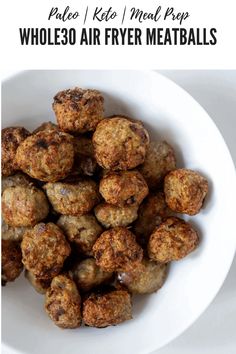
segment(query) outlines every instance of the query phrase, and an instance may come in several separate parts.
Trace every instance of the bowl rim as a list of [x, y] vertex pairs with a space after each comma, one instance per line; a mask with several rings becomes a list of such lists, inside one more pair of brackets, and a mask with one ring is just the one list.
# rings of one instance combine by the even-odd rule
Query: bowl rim
[[[99, 72], [103, 71], [106, 72], [112, 71], [119, 72], [126, 72], [130, 71], [135, 72], [144, 72], [150, 75], [154, 75], [158, 78], [159, 77], [167, 82], [168, 86], [172, 86], [176, 90], [177, 90], [186, 96], [193, 101], [196, 106], [202, 111], [207, 119], [211, 122], [212, 126], [220, 139], [224, 147], [227, 154], [227, 163], [229, 167], [232, 171], [232, 178], [234, 174], [235, 183], [236, 181], [236, 171], [234, 163], [229, 149], [226, 142], [219, 129], [214, 121], [205, 109], [200, 105], [196, 99], [192, 97], [190, 93], [159, 71], [153, 70], [121, 69], [109, 69], [105, 70], [103, 69], [99, 70], [87, 69], [84, 70], [80, 69], [76, 70], [72, 69], [69, 70], [65, 69], [57, 70], [59, 69], [40, 69], [38, 70], [24, 70], [15, 72], [11, 74], [6, 77], [1, 81], [2, 85], [15, 79], [20, 76], [23, 76], [25, 73], [39, 71], [58, 71], [63, 72], [71, 71], [82, 72], [86, 71]], [[202, 315], [208, 307], [213, 301], [220, 290], [223, 286], [233, 262], [235, 256], [236, 248], [236, 238], [234, 247], [231, 252], [230, 258], [228, 260], [228, 267], [226, 272], [221, 280], [220, 284], [214, 291], [209, 299], [198, 313], [197, 315], [193, 316], [190, 320], [186, 320], [184, 325], [176, 331], [176, 333], [165, 340], [157, 347], [153, 344], [154, 345], [147, 345], [145, 349], [141, 354], [150, 354], [155, 351], [162, 348], [174, 340], [182, 334], [196, 322]], [[17, 353], [24, 354], [25, 352], [17, 349], [2, 340], [2, 345], [13, 353]], [[232, 192], [236, 198], [236, 182], [234, 189]]]

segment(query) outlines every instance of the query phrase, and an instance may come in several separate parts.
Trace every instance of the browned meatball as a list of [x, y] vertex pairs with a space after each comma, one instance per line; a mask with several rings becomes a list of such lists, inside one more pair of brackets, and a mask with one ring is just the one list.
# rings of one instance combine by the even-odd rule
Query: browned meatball
[[72, 133], [76, 134], [95, 130], [96, 126], [103, 118], [104, 109], [103, 105], [104, 103], [104, 99], [100, 92], [96, 90], [87, 89], [83, 89], [76, 87], [77, 88], [65, 90], [57, 93], [54, 98], [53, 107], [57, 120], [59, 128], [63, 131]]
[[27, 138], [18, 148], [16, 154], [16, 160], [20, 169], [32, 177], [44, 181], [53, 182], [65, 178], [69, 173], [72, 168], [74, 160], [74, 155], [73, 138], [68, 134], [55, 130], [43, 130]]
[[41, 294], [45, 294], [47, 289], [48, 289], [51, 283], [51, 279], [41, 279], [36, 277], [33, 273], [26, 270], [25, 271], [25, 276], [36, 291]]
[[72, 270], [73, 278], [79, 289], [84, 292], [88, 291], [97, 286], [103, 283], [109, 281], [113, 274], [112, 272], [107, 272], [103, 270], [96, 264], [95, 259], [91, 258], [86, 258], [88, 259], [83, 260], [75, 265]]
[[151, 259], [162, 263], [166, 263], [172, 261], [181, 259], [185, 257], [197, 247], [199, 243], [199, 238], [197, 232], [193, 229], [191, 225], [183, 220], [175, 217], [168, 218], [156, 228], [150, 237], [148, 245], [148, 254]]
[[53, 130], [59, 130], [58, 126], [50, 121], [42, 123], [39, 127], [38, 127], [34, 130], [32, 134], [35, 134], [41, 131], [48, 130], [46, 131]]
[[94, 181], [89, 179], [81, 179], [76, 182], [66, 182], [48, 183], [43, 187], [45, 190], [49, 200], [56, 212], [66, 215], [72, 215], [76, 216], [88, 213], [99, 201], [100, 199], [98, 191], [98, 187]]
[[47, 289], [45, 299], [45, 308], [46, 312], [50, 318], [58, 327], [65, 328], [75, 328], [81, 326], [81, 300], [80, 295], [74, 282], [66, 275], [59, 275], [53, 278], [50, 288]]
[[144, 161], [149, 143], [149, 137], [148, 133], [141, 122], [128, 119], [117, 115], [116, 117], [105, 119], [99, 123], [93, 136], [93, 142], [95, 150], [95, 156], [99, 165], [104, 168], [110, 170], [125, 170], [134, 168], [144, 162]]
[[74, 175], [79, 174], [77, 175], [93, 176], [95, 173], [97, 169], [97, 163], [94, 155], [94, 151], [92, 141], [89, 137], [80, 136], [74, 138], [74, 148], [75, 156], [74, 165], [72, 170], [72, 174]]
[[130, 294], [126, 291], [122, 290], [115, 290], [104, 294], [93, 294], [89, 296], [87, 300], [83, 303], [83, 308], [82, 312], [83, 318], [84, 323], [89, 326], [101, 328], [113, 325], [116, 325], [132, 318], [132, 309], [131, 298]]
[[142, 263], [136, 268], [129, 272], [122, 272], [118, 273], [118, 279], [121, 284], [126, 286], [128, 290], [132, 293], [143, 294], [152, 293], [160, 289], [164, 283], [167, 273], [167, 264], [161, 264], [147, 259], [143, 259]]
[[49, 206], [45, 194], [39, 189], [35, 187], [31, 186], [17, 186], [5, 189], [2, 196], [2, 213], [4, 221], [11, 226], [15, 227], [26, 226], [34, 226], [38, 222], [44, 219], [48, 214], [49, 210]]
[[13, 227], [7, 224], [3, 221], [1, 230], [2, 238], [3, 240], [20, 241], [21, 241], [25, 232], [31, 228], [27, 227]]
[[197, 214], [200, 210], [202, 206], [205, 197], [208, 191], [208, 183], [206, 179], [198, 173], [191, 170], [185, 169], [179, 169], [169, 173], [165, 178], [164, 185], [164, 190], [166, 202], [171, 209], [176, 212], [188, 214], [193, 215]]
[[138, 214], [138, 218], [134, 224], [134, 232], [138, 240], [144, 247], [147, 243], [150, 235], [153, 231], [155, 227], [159, 225], [165, 217], [170, 216], [172, 212], [171, 211], [166, 204], [164, 194], [161, 192], [156, 192], [158, 193], [148, 195], [148, 196], [140, 206]]
[[168, 172], [173, 171], [176, 167], [176, 160], [174, 150], [167, 142], [163, 141], [161, 142], [151, 142], [148, 149], [144, 163], [140, 167], [139, 169], [146, 181], [150, 189], [155, 189], [160, 183]]
[[136, 206], [125, 206], [121, 207], [114, 205], [112, 205], [107, 203], [103, 203], [98, 205], [97, 205], [94, 210], [95, 214], [96, 217], [101, 224], [107, 229], [111, 227], [123, 226], [125, 227], [132, 223], [138, 216], [137, 211], [138, 213], [138, 207]]
[[5, 177], [2, 178], [2, 194], [7, 187], [23, 186], [27, 186], [32, 185], [32, 181], [31, 181], [30, 177], [22, 173], [17, 173], [11, 176]]
[[138, 265], [141, 261], [143, 256], [143, 252], [141, 247], [136, 243], [135, 236], [127, 229], [123, 227], [117, 227], [104, 232], [102, 234], [95, 243], [93, 247], [94, 256], [97, 264], [105, 271], [128, 271], [132, 269]]
[[76, 217], [77, 216], [62, 215], [59, 219], [57, 223], [59, 227], [63, 230], [70, 242], [74, 242], [78, 247], [78, 250], [82, 253], [86, 255], [92, 255], [92, 248], [99, 235], [102, 233], [103, 229], [98, 223], [96, 219], [93, 215], [88, 214], [84, 215]]
[[14, 281], [20, 274], [23, 268], [21, 251], [19, 243], [14, 241], [8, 240], [2, 240], [2, 260], [1, 258], [2, 266], [2, 273], [1, 277], [2, 285], [4, 286], [8, 282]]
[[1, 146], [2, 152], [1, 151], [2, 161], [2, 173], [4, 176], [8, 176], [12, 174], [19, 169], [15, 159], [16, 151], [18, 147], [30, 134], [25, 128], [21, 127], [10, 127], [2, 130]]
[[46, 223], [38, 223], [33, 229], [28, 231], [24, 234], [23, 239], [21, 246], [23, 258], [23, 262], [27, 270], [31, 272], [37, 277], [44, 279], [50, 279], [61, 271], [63, 264], [65, 260], [69, 255], [71, 250], [69, 245], [64, 235], [58, 226], [52, 223], [44, 224]]
[[146, 182], [142, 176], [139, 172], [134, 170], [135, 171], [129, 171], [113, 172], [108, 174], [100, 181], [99, 190], [106, 202], [115, 205], [120, 206], [124, 206], [139, 205], [148, 194], [148, 187]]

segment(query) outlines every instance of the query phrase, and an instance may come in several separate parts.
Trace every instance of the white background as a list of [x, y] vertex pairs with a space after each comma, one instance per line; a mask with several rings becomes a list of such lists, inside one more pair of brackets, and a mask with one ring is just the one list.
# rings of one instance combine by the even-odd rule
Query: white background
[[[118, 1], [106, 0], [79, 0], [48, 0], [34, 1], [30, 0], [12, 1], [3, 1], [1, 15], [1, 71], [4, 76], [9, 72], [25, 69], [83, 69], [87, 68], [96, 69], [134, 68], [141, 69], [226, 69], [235, 68], [236, 56], [235, 24], [236, 0], [200, 0], [196, 1], [186, 0], [162, 0], [158, 1], [146, 0], [122, 0]], [[88, 3], [92, 7], [104, 5], [104, 9], [111, 6], [118, 11], [125, 5], [140, 7], [146, 11], [154, 10], [156, 6], [174, 6], [179, 11], [190, 11], [191, 17], [181, 26], [192, 27], [216, 27], [218, 31], [218, 46], [204, 47], [107, 47], [39, 47], [20, 47], [18, 27], [48, 27], [52, 26], [63, 27], [71, 26], [78, 27], [79, 23], [62, 23], [58, 21], [48, 22], [47, 17], [52, 6], [58, 6], [62, 11], [68, 4], [73, 11], [83, 9]], [[213, 303], [199, 320], [185, 333], [166, 347], [156, 352], [160, 354], [223, 354], [233, 354], [236, 350], [235, 322], [236, 316], [236, 262], [234, 262], [229, 275], [223, 287]], [[220, 129], [230, 149], [236, 164], [236, 141], [235, 137], [236, 125], [236, 72], [203, 72], [164, 71], [164, 73], [186, 89], [208, 112]], [[120, 26], [119, 22], [115, 22], [108, 25], [116, 27]], [[163, 23], [155, 25], [164, 27]], [[170, 26], [176, 25], [169, 22]], [[126, 22], [126, 26], [132, 25]]]
[[[236, 57], [235, 22], [236, 0], [199, 0], [195, 1], [185, 0], [105, 0], [43, 0], [39, 1], [25, 0], [17, 1], [3, 1], [1, 16], [2, 35], [1, 68], [6, 69], [81, 69], [85, 68], [92, 69], [139, 68], [151, 69], [155, 68], [164, 69], [207, 69], [234, 68]], [[138, 7], [146, 11], [154, 11], [159, 4], [164, 10], [169, 6], [175, 7], [177, 11], [188, 11], [191, 17], [181, 26], [190, 27], [216, 27], [218, 31], [218, 44], [214, 46], [161, 46], [131, 47], [97, 46], [93, 47], [83, 46], [30, 46], [21, 46], [19, 39], [19, 27], [81, 27], [81, 19], [63, 23], [58, 20], [48, 21], [47, 18], [52, 6], [57, 7], [62, 11], [68, 4], [73, 11], [77, 10], [83, 14], [87, 5], [91, 10], [98, 6], [103, 6], [105, 10], [110, 6], [119, 13], [126, 3], [129, 8], [133, 6]], [[93, 23], [89, 21], [87, 25], [99, 26], [120, 27], [121, 15], [116, 19], [106, 24]], [[172, 26], [178, 27], [178, 23], [170, 21], [163, 22], [154, 23], [150, 22], [142, 25], [155, 27]], [[126, 26], [136, 25], [127, 21]]]

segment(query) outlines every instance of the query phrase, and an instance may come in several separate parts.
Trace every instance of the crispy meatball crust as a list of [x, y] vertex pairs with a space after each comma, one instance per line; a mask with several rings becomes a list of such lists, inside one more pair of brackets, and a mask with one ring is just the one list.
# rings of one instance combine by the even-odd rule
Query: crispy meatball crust
[[21, 241], [25, 232], [31, 228], [27, 227], [12, 227], [3, 221], [2, 224], [1, 231], [1, 235], [3, 240], [17, 241]]
[[21, 246], [23, 258], [23, 262], [27, 270], [31, 272], [37, 277], [43, 279], [50, 279], [58, 274], [61, 270], [63, 266], [65, 259], [70, 255], [71, 249], [65, 237], [60, 228], [56, 225], [52, 223], [44, 224], [46, 223], [38, 223], [33, 229], [28, 231], [24, 234], [23, 239]]
[[164, 184], [164, 190], [166, 202], [167, 204], [173, 211], [186, 214], [193, 215], [197, 214], [200, 210], [203, 204], [205, 198], [208, 191], [208, 183], [206, 179], [198, 173], [191, 170], [185, 169], [178, 169], [171, 172], [165, 177]]
[[4, 176], [8, 176], [12, 174], [19, 169], [17, 163], [15, 159], [16, 151], [19, 145], [30, 135], [29, 131], [22, 127], [11, 127], [3, 129], [2, 128], [1, 145], [2, 153], [1, 151], [2, 161], [2, 173]]
[[151, 261], [147, 259], [143, 259], [142, 263], [136, 268], [129, 272], [122, 272], [118, 273], [118, 278], [119, 282], [123, 285], [132, 293], [141, 294], [145, 294], [152, 293], [160, 289], [164, 283], [166, 278], [167, 272], [167, 264], [162, 264]]
[[107, 203], [119, 206], [130, 206], [139, 205], [148, 194], [149, 190], [146, 182], [141, 174], [137, 171], [133, 170], [134, 171], [128, 171], [112, 172], [106, 175], [100, 182], [99, 191]]
[[116, 117], [104, 119], [99, 123], [93, 136], [93, 141], [96, 159], [99, 165], [105, 169], [112, 170], [126, 170], [134, 168], [143, 163], [145, 158], [147, 149], [149, 144], [149, 137], [148, 133], [140, 121], [131, 120], [117, 115]]
[[72, 216], [62, 215], [58, 220], [57, 224], [64, 232], [70, 242], [74, 242], [78, 246], [78, 250], [82, 253], [86, 255], [92, 255], [92, 248], [99, 235], [101, 234], [103, 230], [96, 220], [95, 216], [87, 214], [88, 215], [77, 216]]
[[133, 268], [137, 266], [141, 261], [143, 256], [143, 251], [141, 247], [136, 243], [135, 236], [133, 233], [124, 227], [118, 227], [111, 229], [104, 232], [102, 234], [95, 243], [93, 247], [94, 256], [97, 264], [99, 266], [106, 271], [128, 271]]
[[87, 89], [83, 89], [76, 87], [77, 88], [65, 90], [57, 93], [52, 106], [56, 116], [59, 128], [63, 131], [68, 132], [75, 134], [88, 132], [90, 131], [94, 131], [98, 123], [103, 119], [104, 109], [104, 99], [100, 92], [96, 90]]
[[160, 192], [156, 192], [158, 193], [148, 195], [148, 196], [141, 205], [138, 212], [138, 218], [134, 224], [134, 232], [138, 240], [142, 245], [146, 245], [148, 241], [150, 235], [156, 227], [162, 222], [163, 218], [170, 216], [172, 212], [168, 207], [165, 201], [164, 193]]
[[101, 269], [96, 263], [95, 259], [91, 258], [86, 258], [88, 259], [83, 260], [75, 265], [72, 270], [72, 272], [73, 278], [78, 287], [81, 291], [86, 292], [99, 285], [110, 280], [113, 274], [112, 272], [107, 272]]
[[32, 184], [30, 177], [22, 173], [17, 173], [11, 176], [5, 177], [2, 178], [2, 194], [6, 188], [20, 186], [28, 186]]
[[43, 130], [27, 138], [18, 148], [16, 154], [16, 161], [21, 170], [34, 178], [47, 182], [54, 182], [64, 178], [69, 174], [72, 168], [74, 160], [74, 155], [73, 138], [68, 134], [55, 130]]
[[48, 289], [51, 283], [51, 279], [41, 279], [36, 277], [33, 273], [26, 270], [25, 271], [25, 276], [26, 278], [36, 291], [41, 294], [45, 294], [47, 289]]
[[2, 240], [2, 251], [1, 249], [2, 255], [2, 260], [1, 258], [2, 266], [2, 273], [1, 277], [2, 285], [4, 286], [7, 282], [11, 282], [15, 280], [20, 274], [23, 268], [22, 259], [21, 249], [19, 243], [14, 241], [8, 240]]
[[98, 205], [97, 205], [94, 210], [95, 214], [96, 217], [101, 224], [107, 229], [112, 227], [112, 228], [120, 226], [124, 226], [125, 227], [129, 225], [135, 220], [137, 219], [138, 215], [138, 207], [136, 206], [126, 206], [120, 207], [106, 203], [102, 203]]
[[50, 121], [42, 123], [39, 127], [38, 127], [34, 130], [32, 134], [35, 134], [41, 131], [48, 130], [46, 131], [53, 130], [59, 130], [58, 126]]
[[50, 318], [58, 327], [65, 328], [76, 328], [80, 326], [82, 317], [81, 314], [81, 298], [76, 286], [73, 280], [66, 275], [58, 275], [52, 279], [50, 288], [47, 289], [45, 299], [45, 308], [46, 312]]
[[148, 252], [150, 259], [163, 263], [165, 263], [176, 260], [179, 260], [185, 257], [197, 247], [199, 243], [199, 238], [197, 233], [190, 224], [176, 217], [168, 218], [156, 228], [150, 237], [148, 245]]
[[89, 296], [87, 300], [83, 303], [83, 308], [82, 312], [83, 318], [84, 323], [89, 326], [101, 328], [113, 325], [116, 325], [132, 318], [132, 309], [131, 298], [130, 294], [126, 291], [122, 290], [115, 290], [105, 294], [93, 294]]
[[77, 216], [85, 214], [89, 212], [95, 205], [99, 203], [100, 199], [98, 191], [98, 187], [94, 181], [89, 179], [81, 179], [76, 182], [66, 182], [48, 183], [43, 187], [46, 192], [47, 196], [55, 211], [61, 214], [66, 215], [70, 215]]
[[48, 214], [49, 210], [49, 206], [45, 194], [39, 189], [35, 187], [31, 186], [17, 186], [5, 189], [2, 196], [2, 213], [4, 221], [9, 225], [14, 227], [29, 226], [33, 226], [37, 223], [45, 218]]
[[158, 187], [158, 186], [162, 181], [166, 174], [176, 168], [176, 159], [174, 150], [165, 140], [160, 142], [151, 142], [147, 151], [146, 157], [144, 162], [139, 168], [139, 169], [146, 181], [150, 189], [154, 189]]

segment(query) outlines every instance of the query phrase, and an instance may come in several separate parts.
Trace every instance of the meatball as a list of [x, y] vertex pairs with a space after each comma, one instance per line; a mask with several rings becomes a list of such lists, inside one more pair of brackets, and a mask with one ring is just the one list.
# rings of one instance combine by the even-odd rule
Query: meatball
[[74, 138], [75, 149], [78, 154], [86, 156], [94, 157], [94, 150], [93, 146], [92, 139], [88, 137], [83, 135], [79, 135]]
[[149, 137], [148, 133], [141, 122], [128, 119], [117, 115], [116, 117], [105, 119], [99, 123], [93, 136], [93, 141], [96, 159], [99, 165], [105, 169], [112, 170], [126, 170], [134, 168], [143, 163], [145, 158], [147, 149], [149, 144]]
[[142, 249], [136, 242], [134, 234], [126, 228], [122, 227], [117, 227], [104, 232], [102, 234], [95, 243], [93, 247], [94, 256], [97, 264], [99, 266], [106, 271], [128, 271], [134, 268], [141, 262], [143, 255]]
[[8, 176], [12, 174], [19, 169], [15, 159], [16, 151], [18, 147], [30, 134], [25, 128], [21, 127], [10, 127], [2, 130], [2, 136], [1, 145], [2, 153], [1, 151], [2, 161], [2, 173], [4, 176]]
[[172, 147], [166, 142], [162, 141], [163, 142], [151, 142], [147, 151], [146, 157], [144, 162], [139, 168], [139, 169], [146, 181], [150, 189], [156, 189], [160, 183], [168, 172], [173, 171], [176, 167], [176, 159], [174, 151]]
[[99, 190], [106, 202], [114, 205], [121, 206], [130, 206], [139, 205], [148, 194], [148, 187], [146, 182], [142, 176], [138, 171], [132, 170], [134, 171], [128, 171], [112, 172], [108, 174], [100, 181]]
[[33, 226], [37, 223], [45, 218], [48, 214], [49, 210], [49, 206], [45, 194], [39, 189], [35, 187], [31, 186], [17, 186], [5, 189], [2, 196], [2, 213], [4, 221], [11, 226], [15, 227], [28, 226]]
[[73, 133], [73, 134], [89, 132], [90, 131], [94, 131], [98, 123], [103, 119], [104, 109], [104, 99], [100, 92], [96, 90], [87, 89], [83, 89], [76, 87], [77, 88], [65, 90], [57, 93], [52, 106], [56, 116], [59, 128], [63, 131]]
[[76, 182], [66, 182], [48, 183], [43, 187], [45, 190], [49, 200], [56, 212], [65, 215], [72, 215], [77, 216], [85, 214], [89, 212], [95, 205], [99, 203], [100, 197], [99, 198], [98, 188], [96, 184], [93, 180], [87, 179], [81, 179]]
[[58, 274], [61, 270], [63, 266], [64, 261], [69, 255], [71, 250], [69, 245], [64, 235], [58, 226], [52, 223], [44, 224], [46, 223], [38, 223], [33, 229], [28, 231], [24, 234], [23, 239], [21, 246], [23, 258], [23, 262], [27, 270], [31, 272], [37, 277], [43, 279], [50, 279]]
[[165, 177], [164, 186], [165, 199], [167, 204], [173, 211], [186, 214], [193, 215], [197, 214], [200, 210], [202, 206], [205, 197], [208, 191], [208, 183], [206, 179], [198, 173], [187, 169], [178, 169], [171, 172]]
[[26, 186], [26, 187], [32, 184], [31, 179], [26, 175], [22, 173], [17, 173], [11, 176], [5, 177], [2, 178], [2, 194], [6, 188], [20, 186]]
[[25, 271], [25, 276], [36, 291], [41, 294], [45, 294], [47, 289], [48, 289], [51, 283], [51, 279], [41, 279], [36, 277], [33, 273], [26, 270]]
[[140, 206], [138, 214], [138, 218], [134, 224], [134, 232], [140, 244], [145, 246], [147, 243], [150, 235], [156, 227], [162, 222], [163, 218], [170, 216], [172, 212], [171, 211], [166, 204], [164, 194], [161, 192], [157, 192], [157, 193], [149, 195]]
[[78, 250], [82, 253], [86, 255], [92, 255], [92, 248], [96, 240], [103, 230], [96, 220], [96, 218], [92, 215], [86, 214], [88, 215], [84, 215], [76, 217], [77, 216], [62, 215], [57, 222], [58, 226], [62, 229], [70, 242], [74, 242], [78, 247]]
[[4, 240], [17, 241], [21, 241], [25, 232], [30, 228], [28, 227], [12, 227], [7, 224], [3, 221], [2, 224], [1, 232], [2, 234], [2, 239]]
[[58, 327], [65, 328], [75, 328], [80, 326], [82, 317], [81, 314], [81, 298], [76, 286], [73, 280], [66, 275], [58, 275], [52, 279], [50, 288], [47, 289], [45, 299], [45, 308], [46, 312], [50, 318]]
[[102, 204], [97, 205], [94, 210], [95, 214], [96, 217], [101, 224], [107, 229], [111, 227], [123, 226], [125, 227], [132, 223], [133, 221], [137, 219], [138, 215], [138, 207], [136, 206], [126, 206], [120, 207], [106, 203], [102, 203]]
[[136, 268], [129, 272], [122, 272], [118, 273], [118, 279], [121, 284], [126, 286], [127, 289], [132, 293], [143, 294], [152, 293], [160, 289], [164, 283], [167, 273], [167, 264], [162, 264], [151, 261], [147, 259], [143, 259], [142, 263]]
[[74, 140], [74, 146], [75, 156], [74, 165], [72, 170], [72, 174], [84, 175], [87, 176], [93, 176], [95, 173], [97, 169], [97, 163], [94, 155], [94, 151], [92, 141], [91, 139], [86, 137], [80, 136], [81, 137], [76, 137]]
[[99, 285], [110, 280], [113, 274], [112, 272], [107, 272], [103, 270], [96, 264], [95, 259], [91, 258], [86, 258], [88, 259], [83, 260], [75, 265], [72, 270], [73, 278], [78, 287], [81, 291], [86, 292]]
[[21, 251], [19, 243], [14, 241], [8, 240], [2, 240], [2, 260], [1, 258], [2, 266], [2, 273], [1, 278], [3, 287], [8, 282], [14, 281], [20, 274], [23, 268]]
[[46, 131], [53, 130], [59, 130], [58, 126], [50, 121], [42, 123], [39, 127], [38, 127], [34, 130], [32, 134], [35, 134], [41, 131], [48, 130]]
[[74, 155], [73, 138], [69, 135], [56, 130], [43, 130], [27, 138], [18, 148], [16, 154], [16, 161], [21, 170], [34, 178], [47, 182], [53, 182], [65, 178], [69, 173], [72, 168], [74, 160]]
[[148, 245], [148, 252], [150, 259], [163, 263], [181, 259], [185, 257], [197, 247], [199, 243], [199, 238], [197, 232], [193, 229], [191, 225], [183, 220], [175, 217], [169, 217], [154, 230], [150, 237]]
[[92, 294], [84, 301], [83, 306], [82, 314], [84, 323], [89, 326], [96, 327], [100, 328], [118, 324], [128, 320], [132, 319], [132, 309], [131, 298], [130, 294], [126, 291], [122, 290], [116, 290], [103, 294]]

